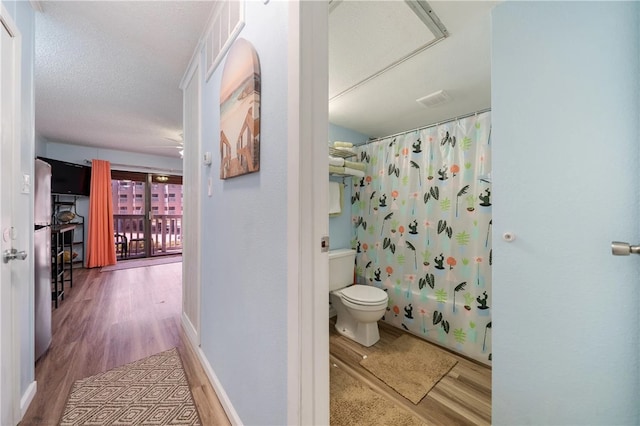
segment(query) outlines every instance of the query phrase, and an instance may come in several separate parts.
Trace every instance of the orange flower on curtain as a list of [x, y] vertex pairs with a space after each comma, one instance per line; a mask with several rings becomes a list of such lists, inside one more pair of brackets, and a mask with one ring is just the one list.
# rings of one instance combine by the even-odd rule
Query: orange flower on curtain
[[88, 225], [89, 224], [87, 255], [87, 268], [106, 266], [116, 264], [116, 256], [114, 240], [113, 209], [112, 203], [110, 162], [102, 160], [92, 159], [92, 166], [90, 198]]

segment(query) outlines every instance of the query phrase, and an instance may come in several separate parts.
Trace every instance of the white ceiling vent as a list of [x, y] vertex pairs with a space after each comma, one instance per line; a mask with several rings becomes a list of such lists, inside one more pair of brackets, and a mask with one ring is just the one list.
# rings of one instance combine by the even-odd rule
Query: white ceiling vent
[[451, 101], [451, 97], [448, 93], [443, 90], [439, 90], [416, 100], [418, 103], [426, 107], [433, 108], [449, 102]]

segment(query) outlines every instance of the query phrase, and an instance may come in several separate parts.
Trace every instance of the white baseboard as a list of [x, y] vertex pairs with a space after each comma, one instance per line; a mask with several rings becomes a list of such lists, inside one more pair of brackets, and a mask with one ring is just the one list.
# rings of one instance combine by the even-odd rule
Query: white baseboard
[[200, 340], [197, 332], [193, 324], [188, 317], [185, 312], [182, 312], [181, 319], [183, 328], [188, 337], [191, 344], [194, 348], [200, 346]]
[[33, 381], [28, 387], [26, 391], [23, 395], [20, 402], [20, 420], [22, 420], [35, 396], [37, 391], [37, 382]]
[[197, 354], [201, 364], [206, 373], [219, 400], [228, 418], [232, 425], [244, 425], [232, 404], [222, 385], [218, 379], [200, 346], [197, 342], [195, 332], [190, 321], [183, 313], [182, 318], [182, 325], [188, 337], [189, 343], [196, 354]]

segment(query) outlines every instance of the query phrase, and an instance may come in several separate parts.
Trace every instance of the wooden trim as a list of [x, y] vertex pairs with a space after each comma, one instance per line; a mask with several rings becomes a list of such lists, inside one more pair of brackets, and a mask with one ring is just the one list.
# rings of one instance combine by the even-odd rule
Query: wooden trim
[[129, 171], [111, 170], [111, 180], [128, 180], [138, 182], [145, 182], [146, 184], [147, 178], [147, 173]]
[[[204, 47], [204, 69], [205, 73], [204, 80], [206, 83], [222, 61], [230, 47], [237, 38], [245, 25], [245, 0], [220, 0], [214, 7], [214, 11], [210, 20], [207, 25], [203, 39]], [[228, 35], [217, 34], [213, 34], [214, 29], [220, 29], [220, 25], [216, 25], [222, 18], [227, 19], [227, 24], [229, 31]], [[230, 22], [231, 16], [228, 9], [233, 5], [239, 5], [238, 21], [235, 23]], [[214, 58], [212, 55], [212, 43], [216, 43], [224, 39], [223, 44], [217, 52]], [[226, 16], [222, 16], [223, 12], [227, 12]]]
[[[203, 169], [200, 160], [202, 157], [202, 141], [201, 137], [202, 119], [202, 110], [201, 112], [203, 74], [200, 62], [195, 71], [195, 75], [197, 87], [196, 91], [197, 95], [195, 118], [196, 116], [196, 123], [193, 134], [194, 138], [189, 138], [188, 150], [184, 152], [193, 151], [194, 155], [190, 156], [191, 160], [190, 166], [195, 168], [196, 172], [196, 187], [195, 185], [197, 203], [195, 213], [193, 219], [198, 235], [202, 235], [202, 183]], [[201, 316], [202, 302], [201, 298], [202, 290], [202, 239], [197, 237], [195, 242], [196, 250], [193, 263], [196, 267], [196, 280], [195, 289], [196, 291], [197, 309], [194, 327], [197, 333], [197, 343], [201, 344]]]
[[189, 327], [192, 327], [188, 319], [183, 312], [182, 319], [182, 324], [186, 334], [188, 337], [188, 342], [193, 350], [197, 355], [202, 367], [206, 374], [230, 422], [234, 425], [241, 425], [243, 424], [237, 412], [233, 406], [221, 383], [210, 365], [206, 356], [197, 342], [196, 338], [193, 334], [189, 332]]
[[20, 419], [24, 418], [26, 412], [34, 398], [36, 394], [37, 390], [37, 381], [32, 381], [34, 382], [30, 383], [20, 401]]
[[[184, 171], [183, 204], [183, 216], [185, 220], [183, 230], [183, 252], [186, 256], [183, 262], [183, 283], [189, 283], [183, 285], [183, 313], [185, 313], [185, 302], [190, 303], [195, 298], [195, 312], [191, 312], [191, 305], [189, 305], [187, 315], [189, 319], [196, 337], [195, 341], [199, 346], [201, 338], [201, 290], [202, 286], [201, 241], [198, 237], [201, 233], [202, 214], [201, 210], [202, 168], [200, 161], [201, 155], [201, 108], [202, 74], [200, 61], [195, 61], [183, 88], [183, 112], [184, 146], [183, 167]], [[195, 95], [196, 99], [188, 98], [188, 94], [191, 90]], [[195, 85], [195, 89], [191, 89], [191, 85]]]
[[328, 191], [326, 168], [328, 128], [328, 105], [326, 101], [328, 86], [328, 10], [325, 2], [295, 1], [289, 5], [289, 46], [288, 153], [288, 212], [288, 414], [288, 424], [329, 424], [329, 363], [328, 330], [326, 324], [328, 309], [328, 255], [320, 250], [321, 237], [328, 235], [327, 198], [313, 196]]
[[300, 132], [299, 111], [300, 100], [297, 95], [300, 82], [298, 65], [300, 52], [299, 41], [299, 10], [300, 6], [298, 2], [291, 2], [289, 8], [288, 83], [288, 133], [287, 156], [290, 160], [287, 164], [287, 246], [288, 250], [287, 255], [288, 270], [287, 277], [287, 358], [287, 424], [301, 424], [302, 387], [301, 378], [303, 374], [300, 343], [302, 329], [300, 306], [301, 279], [300, 274], [300, 260], [301, 254], [298, 249], [300, 229], [300, 210], [299, 201], [300, 195], [299, 180], [301, 164], [297, 161], [300, 156], [299, 136]]
[[192, 345], [195, 343], [195, 346], [199, 346], [198, 340], [197, 333], [194, 326], [186, 314], [182, 311], [181, 316], [182, 326]]
[[[0, 282], [0, 285], [12, 287], [3, 292], [5, 297], [10, 295], [10, 300], [0, 300], [3, 306], [11, 306], [10, 316], [11, 324], [2, 324], [2, 337], [0, 345], [5, 345], [9, 342], [9, 347], [2, 350], [2, 356], [9, 356], [8, 360], [2, 359], [2, 368], [7, 374], [3, 376], [0, 393], [2, 406], [7, 400], [9, 413], [1, 412], [6, 407], [0, 406], [0, 419], [7, 419], [13, 423], [19, 422], [22, 413], [20, 405], [22, 399], [20, 393], [20, 374], [22, 363], [26, 363], [33, 374], [34, 368], [33, 349], [34, 345], [33, 340], [34, 332], [33, 325], [23, 324], [20, 320], [20, 309], [28, 309], [30, 317], [34, 317], [34, 303], [33, 294], [20, 297], [26, 289], [24, 283], [17, 282], [16, 278], [12, 278], [10, 282]], [[7, 160], [14, 165], [13, 175], [16, 176], [22, 164], [20, 146], [34, 141], [24, 140], [22, 132], [22, 35], [12, 16], [4, 4], [0, 2], [0, 23], [10, 36], [12, 45], [6, 47], [12, 50], [13, 72], [12, 87], [4, 88], [12, 92], [9, 116], [11, 117], [10, 123], [2, 122], [0, 126], [2, 133], [9, 136], [13, 142], [12, 157]], [[18, 189], [14, 188], [13, 194], [2, 194], [12, 199], [11, 215], [16, 229], [25, 229], [22, 219], [18, 217], [17, 209], [24, 205], [16, 202], [20, 196]], [[13, 276], [24, 276], [26, 270], [29, 278], [27, 285], [33, 286], [34, 280], [32, 256], [28, 261], [14, 266]], [[19, 235], [13, 246], [33, 248], [33, 226], [28, 234]], [[21, 335], [27, 333], [31, 338], [31, 342], [28, 348], [22, 348]], [[25, 299], [29, 300], [27, 305], [20, 305], [19, 301]], [[29, 113], [33, 113], [32, 103], [29, 107]], [[10, 333], [5, 340], [4, 333]], [[20, 349], [25, 349], [24, 355]], [[33, 102], [31, 98], [26, 102]], [[8, 115], [3, 112], [3, 116]]]
[[[156, 183], [160, 183], [182, 185], [183, 181], [183, 177], [179, 175], [172, 175], [160, 173], [148, 173], [128, 171], [115, 170], [111, 170], [111, 180], [128, 180], [138, 182], [147, 182], [147, 175], [151, 174], [152, 178], [152, 182]], [[157, 179], [159, 176], [163, 176], [167, 177], [167, 181], [160, 181]]]
[[202, 50], [205, 45], [204, 40], [201, 36], [188, 63], [185, 73], [182, 78], [179, 85], [179, 89], [184, 91], [186, 83], [190, 80], [190, 76], [193, 72], [194, 64], [199, 63], [201, 55]]
[[30, 5], [35, 12], [44, 13], [43, 4], [42, 6], [42, 1], [36, 0], [29, 0]]
[[205, 46], [204, 39], [204, 33], [201, 37], [191, 58], [184, 75], [178, 87], [184, 92], [188, 83], [191, 79], [194, 73], [199, 70], [199, 66], [202, 55], [202, 51]]

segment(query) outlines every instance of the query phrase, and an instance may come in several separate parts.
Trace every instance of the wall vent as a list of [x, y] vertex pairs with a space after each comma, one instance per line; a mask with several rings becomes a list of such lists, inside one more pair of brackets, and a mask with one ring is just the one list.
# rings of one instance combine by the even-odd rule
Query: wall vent
[[448, 93], [443, 90], [439, 90], [416, 100], [418, 103], [426, 107], [431, 108], [436, 107], [451, 101], [451, 97]]
[[245, 24], [244, 19], [244, 0], [221, 0], [216, 2], [206, 31], [205, 40], [206, 66], [206, 77], [205, 81], [208, 81], [226, 53], [241, 31]]

